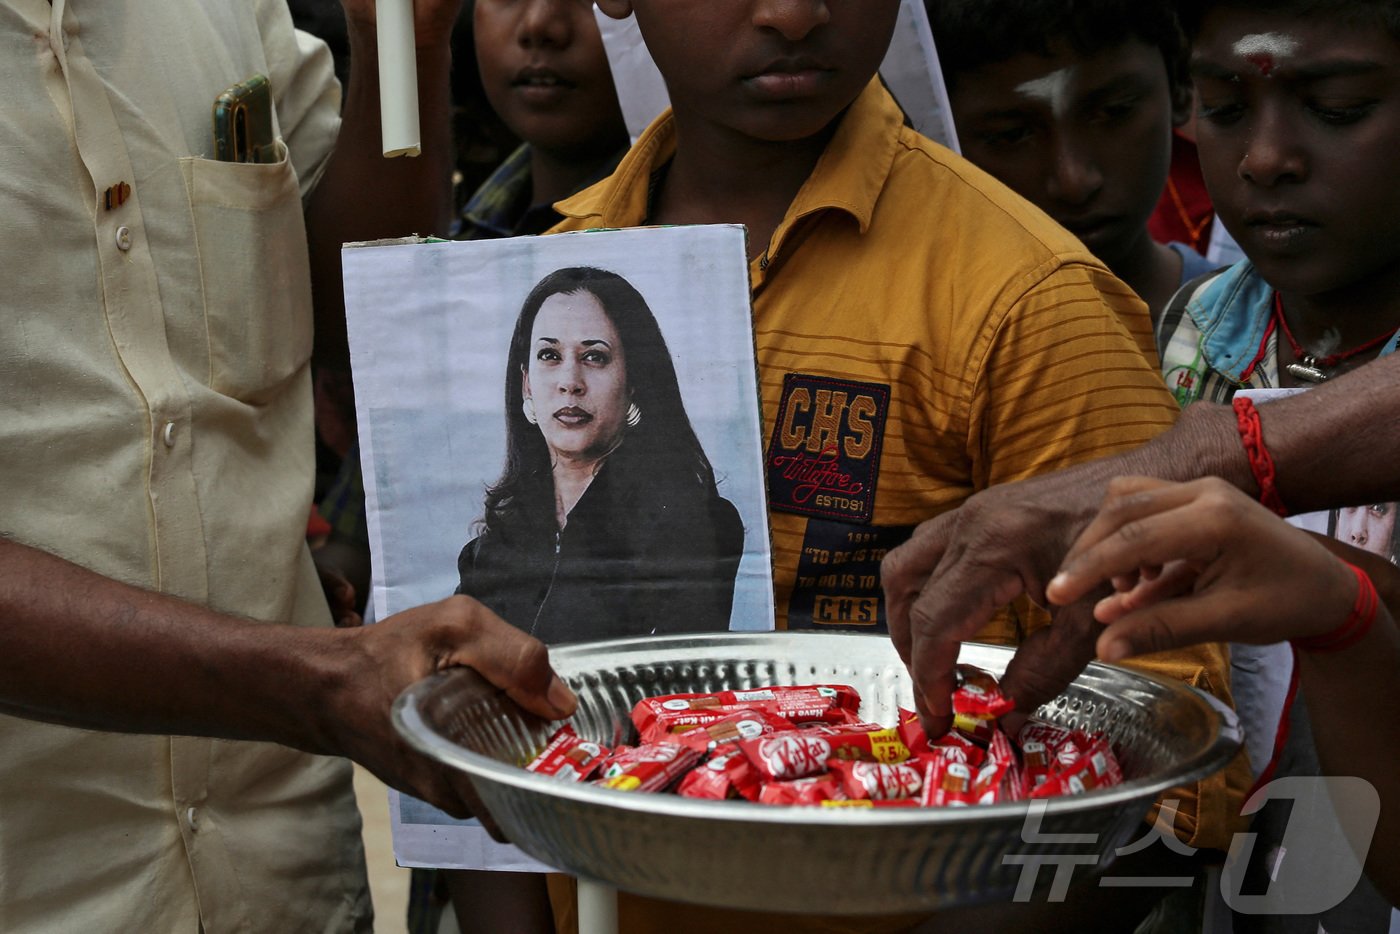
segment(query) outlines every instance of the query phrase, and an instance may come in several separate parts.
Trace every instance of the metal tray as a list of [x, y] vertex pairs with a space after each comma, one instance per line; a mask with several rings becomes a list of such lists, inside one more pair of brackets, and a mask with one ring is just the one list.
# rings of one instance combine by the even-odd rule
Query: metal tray
[[[394, 725], [413, 747], [468, 774], [482, 800], [512, 842], [537, 859], [584, 878], [653, 897], [755, 910], [857, 914], [914, 912], [1011, 898], [1029, 857], [1072, 852], [1104, 866], [1131, 836], [1159, 793], [1222, 769], [1239, 749], [1240, 733], [1234, 712], [1190, 687], [1112, 666], [1092, 663], [1066, 692], [1037, 712], [1044, 719], [1109, 735], [1125, 773], [1124, 785], [1072, 797], [961, 808], [864, 810], [786, 807], [635, 793], [564, 783], [522, 769], [558, 725], [531, 716], [467, 668], [440, 674], [409, 687], [393, 706]], [[893, 725], [897, 706], [912, 707], [912, 681], [886, 636], [778, 632], [641, 638], [552, 647], [550, 661], [580, 697], [572, 722], [579, 735], [608, 745], [635, 735], [628, 716], [637, 699], [658, 694], [753, 688], [773, 684], [846, 683], [860, 690], [863, 718]], [[999, 674], [1012, 656], [1010, 648], [967, 644], [960, 659]], [[1050, 886], [1052, 866], [1039, 871], [1038, 891]], [[1061, 834], [1090, 835], [1067, 841]]]

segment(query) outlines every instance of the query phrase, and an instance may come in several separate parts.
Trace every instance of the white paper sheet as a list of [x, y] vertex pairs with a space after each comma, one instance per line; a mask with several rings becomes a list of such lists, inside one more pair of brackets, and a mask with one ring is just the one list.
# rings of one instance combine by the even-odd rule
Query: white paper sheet
[[[502, 474], [506, 444], [503, 402], [511, 337], [525, 296], [543, 276], [561, 268], [593, 265], [619, 274], [640, 292], [663, 334], [689, 423], [714, 469], [719, 493], [735, 507], [744, 526], [729, 625], [732, 630], [770, 630], [774, 617], [769, 534], [762, 459], [762, 431], [743, 227], [721, 226], [636, 229], [470, 242], [422, 242], [350, 246], [343, 253], [347, 314], [373, 559], [372, 610], [377, 619], [451, 595], [459, 584], [457, 559], [482, 515], [484, 490]], [[396, 857], [401, 865], [526, 870], [544, 869], [514, 847], [497, 845], [476, 822], [458, 821], [406, 795], [390, 795]], [[635, 357], [628, 366], [645, 367], [646, 361]]]
[[946, 86], [923, 0], [902, 0], [890, 47], [880, 69], [881, 77], [917, 131], [956, 152], [960, 152]]

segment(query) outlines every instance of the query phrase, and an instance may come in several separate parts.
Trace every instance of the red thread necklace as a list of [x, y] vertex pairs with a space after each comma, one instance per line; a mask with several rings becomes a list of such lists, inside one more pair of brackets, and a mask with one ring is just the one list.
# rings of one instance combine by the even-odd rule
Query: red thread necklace
[[1283, 310], [1281, 295], [1276, 292], [1274, 298], [1274, 316], [1282, 333], [1287, 340], [1297, 362], [1289, 364], [1286, 368], [1289, 373], [1303, 381], [1317, 383], [1327, 380], [1333, 374], [1328, 372], [1344, 361], [1378, 348], [1385, 344], [1400, 328], [1394, 328], [1352, 349], [1323, 356], [1318, 356], [1305, 350], [1291, 332]]

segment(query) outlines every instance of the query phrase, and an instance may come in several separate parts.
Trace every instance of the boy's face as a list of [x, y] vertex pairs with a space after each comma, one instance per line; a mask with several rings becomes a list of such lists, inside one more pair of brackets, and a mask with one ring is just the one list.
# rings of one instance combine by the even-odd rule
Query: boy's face
[[1111, 266], [1146, 235], [1146, 223], [1162, 193], [1169, 168], [1173, 117], [1171, 91], [1161, 51], [1134, 38], [1085, 57], [1060, 41], [1052, 44], [1050, 56], [1025, 53], [957, 75], [950, 102], [963, 154], [1076, 234], [1095, 255]]
[[857, 97], [878, 69], [888, 47], [898, 9], [898, 0], [600, 0], [599, 7], [620, 18], [634, 11], [651, 53], [664, 76], [677, 117], [768, 142], [808, 139], [822, 131]]
[[1199, 98], [1198, 143], [1204, 176], [1220, 218], [1268, 283], [1283, 292], [1311, 296], [1382, 281], [1376, 276], [1395, 276], [1400, 255], [1400, 45], [1382, 28], [1338, 24], [1318, 17], [1306, 18], [1222, 7], [1204, 19], [1190, 60]]
[[591, 4], [582, 0], [476, 0], [474, 14], [474, 39], [484, 89], [491, 106], [516, 135], [535, 146], [555, 152], [590, 157], [617, 148], [626, 141], [626, 131]]

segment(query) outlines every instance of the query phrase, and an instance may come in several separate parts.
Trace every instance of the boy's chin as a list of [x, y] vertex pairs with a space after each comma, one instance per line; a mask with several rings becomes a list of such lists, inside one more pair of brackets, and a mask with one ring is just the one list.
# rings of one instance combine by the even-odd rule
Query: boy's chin
[[1376, 272], [1344, 267], [1341, 263], [1329, 260], [1324, 256], [1315, 254], [1308, 257], [1250, 257], [1256, 272], [1274, 289], [1283, 294], [1314, 299], [1324, 299], [1330, 296], [1339, 298], [1358, 289], [1365, 290], [1371, 281], [1378, 278]]
[[734, 121], [734, 128], [755, 140], [772, 143], [796, 143], [829, 136], [836, 124], [853, 102], [853, 99], [842, 104], [807, 102], [777, 104], [753, 108], [740, 119]]

